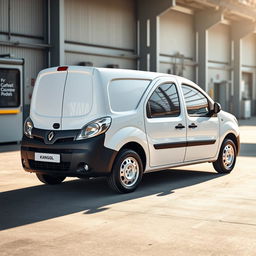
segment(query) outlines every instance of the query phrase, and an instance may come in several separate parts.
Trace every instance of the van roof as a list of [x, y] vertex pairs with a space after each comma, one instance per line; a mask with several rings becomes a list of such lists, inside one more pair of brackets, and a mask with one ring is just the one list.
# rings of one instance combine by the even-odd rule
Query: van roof
[[[178, 78], [178, 76], [173, 75], [169, 74], [153, 72], [145, 71], [134, 70], [124, 69], [104, 68], [95, 67], [75, 66], [66, 66], [68, 71], [84, 71], [92, 73], [97, 72], [105, 79], [108, 80], [118, 79], [119, 78], [142, 79], [152, 80], [158, 77], [168, 76], [170, 77], [174, 77]], [[48, 68], [41, 71], [40, 74], [51, 72], [56, 72], [58, 68], [59, 67], [55, 67], [51, 68]]]
[[166, 76], [167, 74], [158, 73], [154, 72], [142, 71], [136, 70], [122, 69], [104, 68], [95, 68], [97, 67], [93, 68], [110, 80], [114, 79], [115, 78], [130, 78], [145, 79], [152, 80], [158, 77], [162, 76]]

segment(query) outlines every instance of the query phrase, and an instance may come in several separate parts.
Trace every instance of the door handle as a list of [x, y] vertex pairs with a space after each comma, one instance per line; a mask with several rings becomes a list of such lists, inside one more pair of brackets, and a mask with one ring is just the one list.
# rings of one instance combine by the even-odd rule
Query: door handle
[[197, 125], [194, 123], [191, 124], [187, 127], [192, 128], [197, 128]]
[[176, 126], [174, 127], [177, 129], [182, 129], [186, 127], [182, 124], [180, 123]]

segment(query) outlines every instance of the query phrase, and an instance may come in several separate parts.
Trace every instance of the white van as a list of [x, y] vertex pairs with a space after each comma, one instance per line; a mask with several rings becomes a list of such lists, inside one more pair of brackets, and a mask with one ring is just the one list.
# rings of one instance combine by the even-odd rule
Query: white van
[[221, 110], [220, 104], [216, 103], [198, 86], [189, 80], [177, 76], [157, 73], [127, 70], [69, 66], [46, 69], [40, 72], [37, 78], [31, 102], [30, 117], [25, 121], [21, 152], [22, 165], [27, 172], [35, 172], [40, 181], [47, 184], [59, 184], [68, 176], [87, 177], [106, 176], [111, 187], [118, 192], [130, 192], [135, 190], [141, 181], [143, 173], [184, 165], [206, 162], [211, 162], [218, 173], [230, 173], [234, 167], [240, 144], [238, 124], [234, 116]]

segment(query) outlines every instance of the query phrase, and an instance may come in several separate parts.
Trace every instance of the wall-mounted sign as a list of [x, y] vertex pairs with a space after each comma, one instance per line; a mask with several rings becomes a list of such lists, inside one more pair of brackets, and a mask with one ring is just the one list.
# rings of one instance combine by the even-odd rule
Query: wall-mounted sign
[[0, 68], [0, 108], [17, 107], [21, 106], [20, 105], [20, 89], [21, 91], [20, 84], [20, 72], [18, 69]]

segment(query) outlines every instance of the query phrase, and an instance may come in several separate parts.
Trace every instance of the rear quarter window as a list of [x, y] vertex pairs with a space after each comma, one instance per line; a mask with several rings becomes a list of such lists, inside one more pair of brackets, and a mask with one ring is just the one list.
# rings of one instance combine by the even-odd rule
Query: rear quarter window
[[115, 80], [111, 81], [108, 87], [108, 93], [111, 110], [115, 112], [121, 112], [128, 111], [136, 109], [137, 106], [143, 94], [150, 83], [152, 81], [148, 80], [128, 79], [121, 79], [119, 80]]

